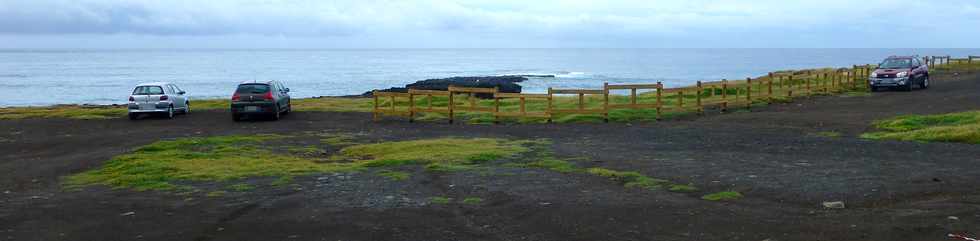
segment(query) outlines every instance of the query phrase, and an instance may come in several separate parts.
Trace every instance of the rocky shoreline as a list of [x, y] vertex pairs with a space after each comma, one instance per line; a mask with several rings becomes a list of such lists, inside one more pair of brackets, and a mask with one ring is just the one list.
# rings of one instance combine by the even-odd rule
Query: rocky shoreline
[[[403, 87], [396, 87], [378, 90], [384, 92], [397, 92], [406, 93], [408, 89], [431, 90], [448, 90], [448, 86], [487, 88], [492, 88], [497, 87], [499, 92], [510, 93], [521, 93], [522, 88], [518, 83], [528, 80], [528, 78], [554, 78], [554, 75], [505, 75], [503, 76], [474, 76], [458, 77], [442, 78], [421, 80]], [[368, 91], [360, 95], [342, 96], [343, 97], [372, 97], [372, 91]]]

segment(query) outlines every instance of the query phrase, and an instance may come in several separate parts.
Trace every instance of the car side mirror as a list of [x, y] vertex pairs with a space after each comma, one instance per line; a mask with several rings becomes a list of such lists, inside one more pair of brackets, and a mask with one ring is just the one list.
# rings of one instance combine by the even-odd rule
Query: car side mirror
[[283, 89], [286, 91], [284, 92], [290, 92], [290, 89], [288, 88]]
[[185, 91], [181, 91], [177, 93], [180, 95], [183, 95], [187, 93]]

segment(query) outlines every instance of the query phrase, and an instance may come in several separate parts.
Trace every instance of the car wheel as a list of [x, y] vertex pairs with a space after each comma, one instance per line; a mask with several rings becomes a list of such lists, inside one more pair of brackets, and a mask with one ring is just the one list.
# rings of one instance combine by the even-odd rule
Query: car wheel
[[912, 80], [909, 80], [906, 84], [899, 87], [901, 91], [912, 91], [913, 87], [914, 84]]
[[927, 89], [928, 88], [930, 83], [929, 82], [929, 77], [930, 76], [926, 75], [923, 80], [920, 86], [922, 90], [923, 89]]
[[242, 120], [242, 116], [239, 114], [232, 114], [232, 118], [234, 122], [238, 122]]
[[871, 92], [878, 92], [879, 90], [878, 88], [872, 85], [868, 85], [870, 86], [868, 87]]
[[291, 113], [291, 103], [288, 103], [285, 111], [284, 114], [288, 114], [287, 115]]
[[183, 111], [183, 114], [189, 114], [190, 110], [190, 106], [189, 103], [185, 103], [185, 107]]
[[136, 113], [129, 113], [128, 116], [130, 120], [138, 120], [139, 115]]
[[278, 105], [275, 109], [273, 114], [272, 117], [273, 120], [279, 120], [281, 117], [281, 113], [279, 108]]
[[174, 117], [174, 108], [171, 104], [171, 107], [170, 105], [166, 114], [166, 118], [171, 119], [175, 118]]

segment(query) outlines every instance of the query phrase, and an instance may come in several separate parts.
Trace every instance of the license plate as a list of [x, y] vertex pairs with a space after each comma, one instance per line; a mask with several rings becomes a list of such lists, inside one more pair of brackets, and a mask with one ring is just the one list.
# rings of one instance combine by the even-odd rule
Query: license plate
[[259, 111], [259, 107], [257, 106], [246, 106], [245, 109], [245, 111], [250, 112], [255, 112]]

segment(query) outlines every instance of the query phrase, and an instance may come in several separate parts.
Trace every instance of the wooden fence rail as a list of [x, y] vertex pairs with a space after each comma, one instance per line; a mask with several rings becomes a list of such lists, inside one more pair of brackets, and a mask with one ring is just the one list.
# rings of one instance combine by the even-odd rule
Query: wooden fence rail
[[[786, 71], [769, 74], [760, 78], [735, 81], [725, 80], [710, 82], [698, 81], [694, 86], [667, 88], [660, 82], [653, 84], [613, 84], [605, 83], [601, 89], [561, 89], [549, 88], [547, 94], [501, 93], [498, 88], [478, 88], [450, 86], [447, 91], [410, 89], [407, 93], [373, 91], [374, 106], [372, 118], [376, 121], [382, 116], [402, 116], [414, 120], [417, 114], [426, 113], [447, 114], [451, 124], [460, 112], [489, 113], [497, 123], [501, 117], [533, 118], [546, 118], [550, 123], [555, 116], [565, 114], [579, 114], [600, 115], [605, 121], [609, 121], [609, 112], [620, 110], [656, 110], [655, 119], [660, 120], [664, 111], [692, 111], [702, 115], [707, 107], [716, 108], [725, 113], [730, 107], [749, 108], [754, 104], [770, 104], [780, 99], [853, 90], [867, 90], [867, 79], [877, 65], [854, 65], [850, 68], [795, 71]], [[943, 65], [959, 62], [971, 63], [980, 56], [971, 56], [961, 59], [955, 59], [948, 56], [927, 56], [922, 59], [930, 65]], [[612, 95], [609, 91], [620, 91], [629, 90], [629, 95]], [[527, 107], [529, 102], [540, 108], [532, 110]], [[505, 110], [501, 109], [501, 101], [508, 101]], [[615, 102], [610, 100], [610, 96], [618, 97]], [[640, 102], [641, 92], [644, 97], [645, 102]], [[562, 105], [555, 105], [561, 100], [565, 100]], [[576, 102], [569, 106], [568, 101]], [[481, 98], [492, 101], [480, 101]]]

